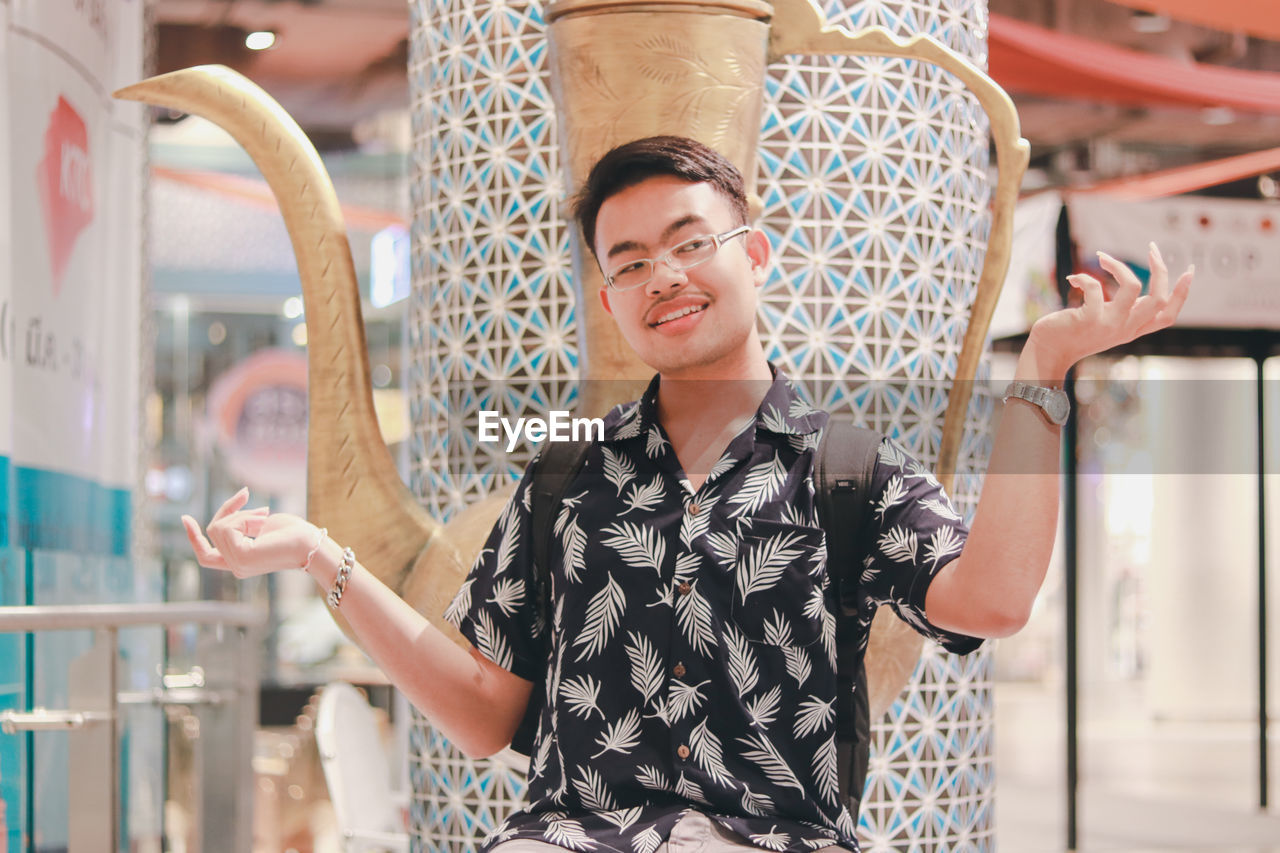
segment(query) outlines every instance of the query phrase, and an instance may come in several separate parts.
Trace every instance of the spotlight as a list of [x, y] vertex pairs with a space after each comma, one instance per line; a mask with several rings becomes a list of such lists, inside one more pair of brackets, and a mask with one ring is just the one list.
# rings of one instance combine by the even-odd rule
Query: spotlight
[[1130, 18], [1130, 25], [1133, 30], [1140, 33], [1152, 34], [1168, 32], [1171, 27], [1171, 20], [1167, 15], [1139, 11], [1135, 11]]
[[277, 36], [275, 32], [268, 30], [249, 32], [245, 38], [245, 46], [252, 50], [266, 50], [271, 48], [276, 44]]

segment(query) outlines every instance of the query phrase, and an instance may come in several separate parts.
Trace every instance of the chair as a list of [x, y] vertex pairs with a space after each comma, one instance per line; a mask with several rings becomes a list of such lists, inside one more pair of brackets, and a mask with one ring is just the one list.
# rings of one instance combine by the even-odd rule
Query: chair
[[350, 684], [334, 681], [321, 690], [316, 720], [315, 735], [344, 853], [364, 853], [368, 851], [409, 852], [409, 838], [404, 829], [399, 800], [391, 787], [388, 759], [375, 714], [364, 696]]

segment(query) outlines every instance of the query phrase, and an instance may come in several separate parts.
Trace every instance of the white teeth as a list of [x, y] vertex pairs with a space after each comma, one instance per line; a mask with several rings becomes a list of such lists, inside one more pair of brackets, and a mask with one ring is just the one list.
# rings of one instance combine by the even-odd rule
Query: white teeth
[[654, 325], [661, 325], [680, 318], [687, 315], [700, 312], [705, 309], [706, 305], [693, 305], [667, 315], [662, 316]]

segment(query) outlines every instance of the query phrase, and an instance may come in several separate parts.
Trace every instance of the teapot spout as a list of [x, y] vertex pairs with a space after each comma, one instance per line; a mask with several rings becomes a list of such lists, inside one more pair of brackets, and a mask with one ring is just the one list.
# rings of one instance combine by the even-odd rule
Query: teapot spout
[[254, 160], [277, 199], [294, 248], [304, 300], [308, 330], [309, 395], [307, 513], [312, 522], [327, 527], [335, 540], [353, 548], [364, 565], [397, 593], [439, 527], [404, 486], [379, 431], [373, 403], [367, 352], [357, 281], [342, 214], [333, 186], [316, 150], [300, 128], [275, 100], [241, 74], [222, 66], [200, 66], [157, 76], [117, 91], [115, 97], [177, 109], [207, 118], [231, 134]]

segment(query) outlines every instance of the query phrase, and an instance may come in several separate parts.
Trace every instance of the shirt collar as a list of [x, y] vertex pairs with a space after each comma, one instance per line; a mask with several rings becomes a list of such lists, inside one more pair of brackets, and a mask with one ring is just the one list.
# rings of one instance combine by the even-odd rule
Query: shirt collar
[[[775, 365], [770, 363], [773, 380], [756, 413], [757, 431], [763, 430], [781, 435], [808, 435], [824, 427], [825, 418], [804, 400], [790, 378]], [[650, 426], [656, 423], [656, 401], [660, 377], [655, 375], [639, 400], [617, 406], [605, 417], [604, 440], [608, 442], [620, 441], [647, 435]]]

